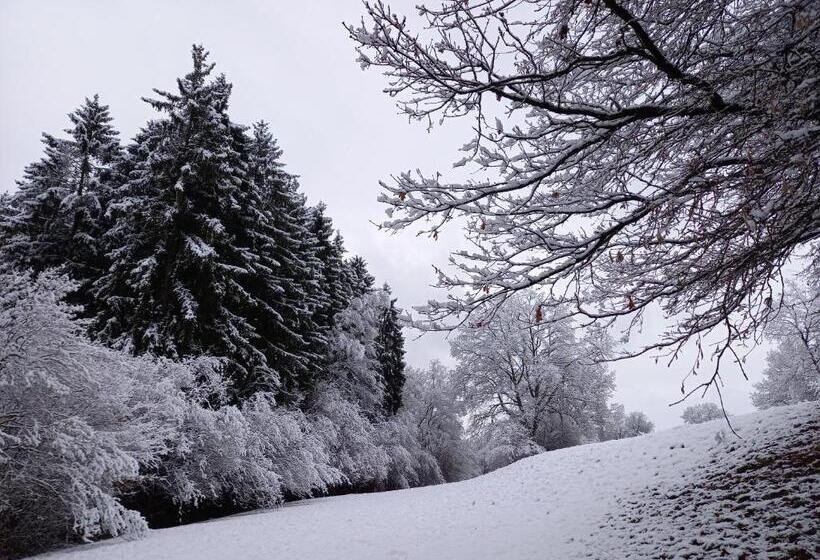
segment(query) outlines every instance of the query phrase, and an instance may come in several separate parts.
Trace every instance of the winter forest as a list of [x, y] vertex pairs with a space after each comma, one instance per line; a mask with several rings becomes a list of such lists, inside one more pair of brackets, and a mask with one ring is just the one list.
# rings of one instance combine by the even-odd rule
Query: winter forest
[[[353, 18], [334, 20], [356, 80], [376, 73], [400, 125], [422, 127], [431, 142], [451, 123], [465, 124], [451, 169], [432, 170], [410, 150], [398, 151], [405, 167], [361, 185], [334, 185], [379, 201], [382, 217], [351, 211], [387, 249], [407, 229], [430, 248], [447, 234], [458, 241], [445, 260], [429, 256], [429, 276], [411, 281], [436, 286], [433, 300], [409, 298], [374, 273], [374, 261], [348, 249], [333, 208], [309, 195], [314, 187], [290, 163], [273, 114], [241, 123], [231, 103], [243, 89], [207, 42], [195, 42], [176, 82], [149, 83], [128, 95], [151, 112], [134, 133], [119, 131], [116, 106], [91, 88], [80, 103], [57, 96], [65, 128], [15, 131], [16, 136], [42, 134], [40, 152], [0, 190], [0, 560], [65, 548], [95, 558], [181, 558], [166, 549], [116, 549], [178, 533], [154, 531], [216, 519], [262, 509], [279, 524], [316, 505], [316, 515], [353, 516], [343, 528], [308, 517], [291, 535], [269, 527], [244, 550], [228, 536], [219, 558], [388, 558], [387, 548], [361, 544], [366, 553], [297, 554], [304, 532], [352, 537], [369, 534], [356, 506], [401, 518], [426, 517], [443, 532], [426, 544], [393, 525], [376, 542], [384, 547], [396, 532], [396, 558], [451, 558], [472, 539], [464, 528], [481, 519], [500, 533], [512, 518], [508, 558], [535, 558], [536, 535], [552, 535], [534, 511], [554, 509], [575, 537], [555, 545], [555, 558], [813, 558], [816, 553], [820, 412], [820, 395], [820, 4], [816, 1], [457, 0], [414, 6], [397, 1], [352, 5]], [[680, 388], [660, 397], [675, 407], [683, 427], [656, 433], [653, 417], [618, 401], [616, 366], [649, 355]], [[443, 333], [447, 351], [424, 365], [409, 365], [407, 345]], [[723, 400], [728, 385], [745, 383], [758, 416], [736, 416]], [[501, 495], [515, 496], [506, 515], [491, 512]], [[462, 557], [498, 558], [491, 543]], [[702, 511], [737, 511], [713, 526]], [[119, 544], [107, 549], [89, 543], [112, 538]], [[690, 513], [685, 495], [703, 496]], [[659, 460], [677, 449], [691, 458]], [[427, 493], [383, 492], [431, 486]], [[345, 155], [356, 167], [355, 145]]]

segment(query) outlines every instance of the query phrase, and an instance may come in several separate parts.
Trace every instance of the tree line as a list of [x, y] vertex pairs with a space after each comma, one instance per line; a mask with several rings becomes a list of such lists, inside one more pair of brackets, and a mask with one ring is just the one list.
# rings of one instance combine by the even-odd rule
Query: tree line
[[163, 526], [319, 493], [401, 487], [443, 481], [438, 465], [418, 443], [411, 423], [399, 416], [405, 380], [404, 343], [396, 303], [388, 286], [378, 287], [362, 258], [349, 256], [323, 205], [308, 205], [296, 178], [285, 170], [281, 151], [265, 121], [246, 126], [231, 121], [228, 110], [232, 85], [216, 74], [204, 48], [194, 45], [191, 69], [171, 91], [156, 90], [147, 101], [158, 113], [127, 143], [121, 142], [107, 106], [95, 95], [70, 114], [65, 136], [43, 134], [44, 157], [27, 167], [17, 190], [0, 205], [0, 253], [3, 335], [0, 353], [3, 389], [0, 401], [0, 522], [3, 550], [27, 552], [59, 542], [121, 534], [146, 526]]

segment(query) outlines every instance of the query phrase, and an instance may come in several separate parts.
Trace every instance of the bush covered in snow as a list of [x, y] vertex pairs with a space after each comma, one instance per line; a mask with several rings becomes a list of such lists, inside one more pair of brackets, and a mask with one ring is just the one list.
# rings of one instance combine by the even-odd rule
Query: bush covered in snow
[[0, 275], [0, 284], [6, 288], [0, 297], [0, 504], [0, 548], [13, 552], [32, 551], [59, 542], [138, 533], [148, 527], [140, 514], [123, 506], [119, 499], [146, 485], [160, 488], [179, 505], [195, 504], [202, 499], [218, 499], [228, 496], [235, 502], [256, 507], [278, 503], [284, 488], [298, 495], [325, 486], [325, 479], [339, 478], [329, 466], [319, 441], [301, 415], [273, 408], [261, 395], [241, 409], [229, 405], [211, 409], [208, 403], [220, 389], [215, 360], [202, 359], [179, 363], [145, 357], [136, 357], [90, 342], [83, 333], [83, 324], [71, 317], [76, 310], [61, 300], [76, 284], [50, 271], [33, 278], [30, 274], [7, 272]]
[[654, 430], [654, 425], [644, 413], [639, 411], [634, 411], [627, 414], [624, 409], [623, 405], [617, 403], [613, 403], [596, 418], [599, 424], [598, 435], [598, 439], [602, 441], [627, 438], [649, 433]]
[[719, 405], [710, 402], [707, 402], [687, 407], [683, 412], [681, 417], [686, 424], [698, 424], [712, 420], [724, 418], [724, 411]]
[[70, 318], [74, 309], [60, 300], [76, 285], [65, 277], [49, 272], [34, 279], [28, 274], [5, 271], [0, 276], [0, 380], [0, 550], [16, 553], [40, 549], [57, 542], [138, 533], [147, 527], [139, 514], [123, 507], [115, 496], [119, 486], [139, 479], [139, 466], [156, 464], [175, 428], [164, 421], [162, 407], [168, 387], [159, 374], [163, 364], [146, 359], [127, 356], [90, 342], [82, 335], [82, 326]]
[[59, 543], [92, 540], [104, 536], [137, 535], [148, 527], [141, 513], [123, 505], [146, 506], [145, 495], [164, 497], [180, 509], [197, 508], [201, 503], [228, 504], [235, 510], [272, 506], [286, 498], [312, 496], [344, 484], [356, 488], [396, 488], [441, 482], [443, 478], [437, 459], [423, 443], [413, 414], [403, 412], [396, 416], [376, 415], [382, 401], [362, 401], [374, 408], [366, 413], [357, 396], [378, 378], [364, 351], [354, 350], [354, 340], [341, 338], [335, 355], [344, 357], [346, 375], [319, 385], [306, 412], [277, 404], [272, 393], [259, 392], [239, 405], [229, 404], [224, 380], [220, 375], [221, 361], [204, 357], [183, 362], [127, 354], [87, 340], [84, 322], [73, 318], [79, 310], [63, 301], [77, 284], [51, 270], [36, 276], [5, 270], [0, 277], [0, 372], [0, 546], [11, 555], [44, 549]]
[[466, 414], [466, 407], [451, 372], [439, 362], [434, 361], [425, 369], [409, 368], [407, 372], [407, 382], [404, 393], [405, 404], [403, 413], [416, 428], [417, 438], [422, 447], [435, 458], [442, 477], [449, 482], [466, 479], [476, 474], [476, 459], [461, 420]]

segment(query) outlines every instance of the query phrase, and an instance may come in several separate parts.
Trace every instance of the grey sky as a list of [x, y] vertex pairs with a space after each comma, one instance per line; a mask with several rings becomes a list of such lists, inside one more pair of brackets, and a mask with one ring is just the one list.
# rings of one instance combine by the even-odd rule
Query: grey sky
[[[300, 176], [303, 189], [312, 203], [324, 200], [350, 251], [364, 256], [379, 281], [388, 281], [402, 306], [418, 305], [435, 296], [431, 264], [446, 265], [447, 249], [458, 244], [460, 232], [452, 228], [435, 241], [406, 232], [396, 236], [379, 231], [369, 222], [383, 218], [383, 208], [376, 201], [378, 180], [407, 169], [447, 171], [458, 158], [457, 149], [468, 140], [469, 122], [451, 123], [428, 134], [425, 127], [398, 115], [392, 100], [381, 91], [386, 82], [375, 71], [361, 72], [341, 21], [357, 22], [363, 12], [359, 0], [288, 2], [270, 0], [218, 1], [0, 0], [0, 190], [12, 190], [25, 165], [40, 156], [40, 132], [59, 133], [67, 124], [66, 114], [95, 92], [108, 104], [124, 139], [129, 139], [154, 112], [139, 98], [151, 95], [151, 88], [174, 89], [174, 79], [189, 69], [191, 43], [204, 43], [219, 70], [234, 84], [231, 113], [233, 120], [247, 124], [259, 119], [267, 119], [282, 148], [289, 171]], [[643, 409], [660, 428], [680, 423], [681, 407], [670, 409], [666, 405], [678, 397], [680, 380], [690, 363], [685, 357], [670, 369], [648, 357], [617, 363], [618, 399], [628, 410]], [[448, 344], [438, 335], [427, 335], [416, 341], [414, 333], [408, 333], [409, 362], [419, 366], [434, 358], [449, 362]], [[728, 411], [738, 413], [752, 410], [748, 395], [752, 385], [727, 368], [725, 394]], [[764, 364], [765, 350], [757, 349], [746, 364], [755, 381]], [[418, 0], [391, 0], [392, 6], [409, 13]], [[643, 339], [657, 334], [658, 325], [648, 322]]]

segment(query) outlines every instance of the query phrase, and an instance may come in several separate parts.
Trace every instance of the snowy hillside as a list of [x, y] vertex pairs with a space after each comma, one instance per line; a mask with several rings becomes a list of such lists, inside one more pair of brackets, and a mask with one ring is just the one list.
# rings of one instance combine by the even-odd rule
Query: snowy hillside
[[368, 495], [354, 495], [297, 502], [274, 510], [151, 532], [143, 540], [110, 541], [44, 556], [51, 560], [122, 560], [322, 559], [459, 559], [690, 558], [716, 557], [745, 558], [811, 558], [820, 555], [816, 512], [820, 499], [820, 403], [809, 403], [773, 409], [733, 419], [741, 440], [734, 437], [721, 420], [677, 428], [648, 436], [559, 450], [528, 458], [491, 474], [460, 483]]

